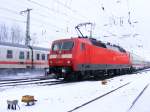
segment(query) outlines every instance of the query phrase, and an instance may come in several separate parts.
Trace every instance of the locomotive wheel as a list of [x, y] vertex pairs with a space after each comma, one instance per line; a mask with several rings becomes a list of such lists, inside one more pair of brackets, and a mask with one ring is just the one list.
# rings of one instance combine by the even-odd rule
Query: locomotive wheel
[[129, 74], [132, 74], [134, 72], [134, 68], [132, 66], [129, 70]]
[[59, 76], [57, 75], [55, 75], [55, 79], [59, 79]]
[[67, 81], [78, 81], [82, 80], [82, 75], [78, 72], [75, 72], [65, 75], [64, 80]]
[[120, 69], [114, 69], [114, 76], [116, 76], [120, 75]]
[[107, 72], [108, 76], [113, 76], [114, 74], [114, 70], [108, 70]]
[[77, 80], [77, 76], [73, 73], [69, 73], [71, 74], [66, 74], [64, 78], [65, 81], [76, 81]]

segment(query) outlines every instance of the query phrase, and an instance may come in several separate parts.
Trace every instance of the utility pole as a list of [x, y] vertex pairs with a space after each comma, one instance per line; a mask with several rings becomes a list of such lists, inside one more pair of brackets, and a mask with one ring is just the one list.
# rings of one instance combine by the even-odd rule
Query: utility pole
[[20, 14], [25, 13], [27, 13], [27, 17], [26, 26], [26, 34], [25, 45], [29, 46], [30, 44], [31, 39], [30, 36], [30, 11], [33, 9], [28, 9], [27, 7], [27, 10], [21, 11]]

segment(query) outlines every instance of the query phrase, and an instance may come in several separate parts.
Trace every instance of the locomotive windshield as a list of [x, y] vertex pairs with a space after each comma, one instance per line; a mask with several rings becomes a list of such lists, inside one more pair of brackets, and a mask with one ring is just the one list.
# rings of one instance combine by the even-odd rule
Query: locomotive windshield
[[55, 43], [52, 45], [52, 49], [53, 51], [62, 50], [71, 50], [72, 49], [74, 44], [73, 41], [64, 41], [66, 42], [61, 42]]
[[61, 43], [55, 43], [54, 45], [53, 43], [52, 50], [55, 51], [62, 49], [61, 48]]

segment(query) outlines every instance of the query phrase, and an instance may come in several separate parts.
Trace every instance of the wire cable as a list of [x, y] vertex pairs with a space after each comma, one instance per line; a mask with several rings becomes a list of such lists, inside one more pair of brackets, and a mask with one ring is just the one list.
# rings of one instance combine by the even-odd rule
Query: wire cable
[[0, 18], [1, 18], [13, 21], [22, 23], [26, 23], [26, 21], [24, 21], [12, 18], [8, 17], [0, 16]]

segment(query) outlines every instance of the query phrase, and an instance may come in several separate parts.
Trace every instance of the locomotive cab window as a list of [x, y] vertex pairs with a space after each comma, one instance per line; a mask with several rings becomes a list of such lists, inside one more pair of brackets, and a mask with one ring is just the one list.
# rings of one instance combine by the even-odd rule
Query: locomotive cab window
[[25, 52], [21, 51], [20, 50], [19, 59], [24, 59], [25, 58], [24, 53]]
[[62, 49], [63, 50], [71, 50], [73, 47], [74, 43], [71, 41], [65, 41], [67, 42], [63, 42]]
[[52, 46], [52, 50], [55, 51], [62, 49], [61, 48], [61, 43], [54, 43]]
[[71, 50], [73, 48], [74, 44], [74, 42], [72, 41], [66, 41], [64, 42], [55, 43], [52, 45], [52, 49], [53, 51], [64, 50]]
[[9, 59], [13, 58], [13, 51], [11, 50], [7, 50], [7, 58]]

